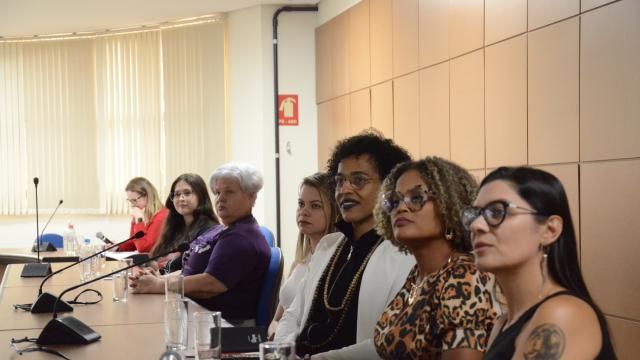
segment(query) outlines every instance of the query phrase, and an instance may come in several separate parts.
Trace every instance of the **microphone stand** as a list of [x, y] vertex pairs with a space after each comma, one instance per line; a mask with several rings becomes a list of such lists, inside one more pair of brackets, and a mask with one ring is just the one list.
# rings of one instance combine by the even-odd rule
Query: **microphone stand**
[[[45, 242], [40, 244], [35, 244], [32, 248], [32, 252], [37, 252], [36, 247], [37, 247], [42, 251], [56, 251], [57, 249], [54, 245], [49, 242]], [[63, 200], [59, 200], [58, 204], [49, 218], [47, 222], [43, 228], [40, 232], [40, 237], [41, 239], [44, 233], [44, 232], [52, 219], [63, 202]]]
[[68, 265], [50, 274], [41, 282], [38, 293], [38, 297], [31, 307], [31, 313], [43, 313], [54, 312], [54, 304], [58, 302], [58, 307], [55, 308], [56, 311], [65, 312], [70, 312], [74, 310], [69, 304], [62, 300], [57, 301], [59, 298], [54, 295], [42, 291], [44, 283], [53, 276], [67, 269], [99, 255], [126, 242], [136, 239], [142, 238], [145, 234], [143, 231], [139, 231], [131, 237], [123, 241], [105, 248], [103, 250]]
[[[61, 344], [88, 344], [98, 340], [102, 337], [87, 325], [70, 315], [58, 318], [57, 311], [54, 310], [53, 317], [44, 328], [37, 339], [36, 343], [40, 345]], [[79, 284], [66, 289], [59, 296], [54, 303], [53, 307], [55, 310], [61, 298], [68, 292], [118, 273], [160, 258], [175, 252], [183, 252], [189, 249], [189, 244], [183, 243], [176, 248], [162, 254], [153, 257], [141, 262], [137, 262], [133, 264], [96, 278], [84, 283]]]
[[34, 177], [33, 181], [35, 186], [35, 193], [36, 215], [36, 227], [37, 255], [38, 263], [33, 263], [25, 264], [21, 273], [21, 277], [44, 277], [51, 273], [51, 267], [50, 263], [42, 263], [40, 257], [40, 241], [39, 220], [38, 195], [37, 189], [39, 181], [38, 177]]

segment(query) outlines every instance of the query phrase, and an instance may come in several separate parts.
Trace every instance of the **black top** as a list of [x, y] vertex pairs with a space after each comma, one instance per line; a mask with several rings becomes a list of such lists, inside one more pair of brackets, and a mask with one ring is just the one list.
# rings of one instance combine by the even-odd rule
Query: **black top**
[[[380, 237], [373, 229], [366, 233], [358, 240], [353, 240], [353, 230], [350, 224], [340, 223], [336, 226], [346, 237], [335, 251], [324, 270], [316, 288], [307, 320], [296, 341], [296, 351], [299, 356], [311, 355], [355, 344], [356, 338], [357, 315], [359, 292], [363, 272], [370, 253], [372, 253], [380, 242]], [[325, 305], [325, 292], [327, 296], [328, 309]]]
[[[593, 308], [593, 305], [588, 301], [586, 301], [570, 291], [566, 290], [554, 293], [546, 297], [523, 313], [514, 324], [505, 329], [503, 328], [497, 336], [484, 356], [483, 360], [500, 359], [511, 359], [515, 352], [515, 342], [522, 329], [534, 315], [537, 310], [543, 303], [552, 298], [562, 295], [567, 295], [579, 298], [587, 303]], [[617, 359], [609, 335], [606, 321], [597, 313], [602, 335], [602, 346], [599, 354], [597, 355], [596, 360], [602, 360]]]

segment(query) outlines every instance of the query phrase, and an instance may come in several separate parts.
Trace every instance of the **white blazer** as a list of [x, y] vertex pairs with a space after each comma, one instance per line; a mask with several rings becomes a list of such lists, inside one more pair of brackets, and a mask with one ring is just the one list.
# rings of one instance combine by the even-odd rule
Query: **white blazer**
[[[367, 359], [378, 358], [373, 341], [374, 328], [379, 317], [404, 284], [410, 270], [416, 264], [413, 256], [401, 253], [393, 244], [385, 240], [377, 248], [372, 255], [363, 273], [359, 294], [357, 316], [357, 323], [356, 344], [340, 349], [330, 351], [325, 353], [314, 355], [314, 359]], [[339, 244], [345, 236], [339, 232], [324, 235], [319, 243], [309, 263], [309, 271], [298, 287], [293, 303], [285, 312], [279, 323], [275, 336], [275, 341], [290, 341], [294, 342], [305, 323], [309, 312], [315, 290], [327, 264]]]

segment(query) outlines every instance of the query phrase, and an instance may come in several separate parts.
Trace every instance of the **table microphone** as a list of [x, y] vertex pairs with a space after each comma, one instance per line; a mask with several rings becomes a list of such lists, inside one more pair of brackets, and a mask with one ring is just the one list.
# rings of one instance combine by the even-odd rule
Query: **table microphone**
[[[40, 246], [40, 251], [55, 251], [57, 250], [55, 246], [49, 242], [43, 242], [38, 245], [36, 242], [32, 248], [32, 252], [36, 252], [36, 246]], [[51, 215], [43, 228], [40, 232], [40, 238], [42, 237], [47, 227], [54, 216], [63, 202], [63, 200], [61, 199]]]
[[112, 244], [114, 243], [101, 232], [97, 232], [95, 237], [107, 244]]
[[40, 256], [40, 241], [39, 218], [38, 195], [38, 187], [39, 179], [38, 177], [34, 177], [33, 181], [35, 188], [36, 221], [36, 226], [37, 256], [38, 262], [25, 264], [21, 273], [21, 277], [45, 277], [51, 273], [51, 267], [50, 263], [42, 263]]
[[[54, 311], [53, 305], [58, 299], [57, 297], [47, 292], [43, 293], [42, 289], [45, 282], [54, 275], [55, 275], [67, 269], [99, 255], [126, 242], [136, 239], [142, 238], [145, 234], [143, 231], [138, 231], [131, 237], [123, 241], [105, 248], [101, 251], [70, 264], [50, 274], [41, 282], [38, 293], [38, 297], [31, 307], [30, 311], [33, 313], [45, 313]], [[64, 312], [73, 311], [73, 308], [67, 303], [61, 300], [58, 303], [57, 311]], [[27, 308], [27, 305], [23, 306]]]
[[[88, 326], [73, 316], [69, 315], [58, 318], [57, 311], [53, 311], [53, 319], [49, 321], [40, 334], [36, 342], [38, 345], [61, 344], [88, 344], [98, 340], [102, 337]], [[65, 289], [55, 301], [53, 306], [55, 310], [60, 300], [67, 292], [111, 276], [115, 274], [163, 257], [175, 252], [183, 252], [189, 249], [189, 244], [183, 243], [175, 248], [167, 252], [133, 264], [93, 279], [87, 282], [76, 285]]]

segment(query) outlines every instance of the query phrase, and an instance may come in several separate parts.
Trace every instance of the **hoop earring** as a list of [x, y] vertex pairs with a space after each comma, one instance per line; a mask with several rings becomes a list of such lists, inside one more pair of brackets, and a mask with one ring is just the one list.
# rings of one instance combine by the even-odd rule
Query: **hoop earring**
[[448, 241], [452, 241], [454, 237], [454, 233], [452, 229], [451, 228], [447, 228], [444, 235], [446, 240]]

